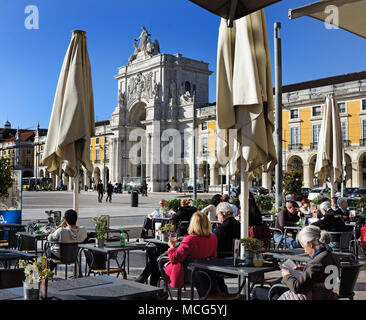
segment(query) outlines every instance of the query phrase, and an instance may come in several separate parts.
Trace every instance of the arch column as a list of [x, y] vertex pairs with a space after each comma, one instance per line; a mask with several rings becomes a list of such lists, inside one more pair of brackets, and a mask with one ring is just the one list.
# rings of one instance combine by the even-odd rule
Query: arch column
[[352, 187], [360, 187], [360, 167], [359, 162], [352, 162]]
[[272, 173], [270, 172], [262, 172], [262, 186], [267, 189], [270, 190], [271, 190], [272, 180]]
[[303, 167], [303, 183], [304, 187], [309, 188], [311, 188], [312, 184], [312, 177], [310, 164], [305, 164], [304, 162]]

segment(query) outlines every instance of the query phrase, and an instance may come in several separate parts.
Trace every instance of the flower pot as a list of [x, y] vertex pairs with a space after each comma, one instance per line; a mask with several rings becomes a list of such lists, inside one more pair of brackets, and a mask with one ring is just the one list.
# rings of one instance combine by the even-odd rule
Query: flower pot
[[105, 241], [105, 239], [98, 239], [97, 237], [96, 241], [95, 246], [96, 244], [96, 247], [100, 248], [104, 247]]
[[48, 279], [41, 279], [40, 284], [40, 294], [42, 299], [47, 299], [48, 283]]
[[39, 295], [40, 289], [39, 291], [40, 282], [37, 282], [32, 284], [25, 282], [23, 282], [24, 296], [24, 300], [39, 300]]
[[166, 242], [168, 241], [168, 234], [166, 232], [162, 232], [161, 235], [161, 241]]
[[253, 255], [254, 257], [253, 251], [249, 250], [245, 250], [244, 253], [244, 263], [249, 266], [251, 266], [253, 263]]

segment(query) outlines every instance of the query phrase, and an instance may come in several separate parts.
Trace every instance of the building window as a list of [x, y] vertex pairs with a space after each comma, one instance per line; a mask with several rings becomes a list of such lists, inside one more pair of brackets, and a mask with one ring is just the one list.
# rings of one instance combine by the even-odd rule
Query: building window
[[299, 117], [299, 110], [297, 109], [293, 109], [291, 110], [290, 111], [290, 119], [298, 119]]
[[201, 140], [201, 148], [202, 154], [207, 154], [208, 152], [208, 146], [207, 137], [202, 137]]
[[99, 138], [96, 138], [96, 144], [99, 144]]
[[341, 102], [343, 103], [339, 103], [337, 104], [338, 106], [339, 113], [345, 113], [346, 111], [346, 106], [345, 102]]
[[290, 130], [290, 142], [291, 146], [298, 146], [300, 142], [299, 131], [299, 127], [291, 127]]
[[190, 82], [186, 81], [185, 84], [185, 92], [187, 92], [188, 91], [191, 95], [191, 86]]
[[347, 135], [347, 123], [348, 122], [344, 121], [342, 123], [341, 121], [342, 137], [343, 141], [346, 142], [348, 140]]
[[315, 106], [313, 107], [312, 108], [312, 115], [313, 117], [320, 116], [321, 116], [321, 110], [322, 112], [321, 106]]
[[321, 126], [321, 124], [317, 124], [312, 126], [312, 145], [315, 149], [317, 146], [319, 141], [319, 137]]
[[361, 101], [362, 105], [362, 110], [365, 111], [366, 111], [366, 99], [364, 99]]
[[208, 126], [208, 123], [207, 122], [203, 122], [201, 126], [201, 130], [207, 130]]
[[97, 149], [95, 151], [95, 162], [98, 163], [99, 163], [100, 159], [100, 151], [101, 150]]

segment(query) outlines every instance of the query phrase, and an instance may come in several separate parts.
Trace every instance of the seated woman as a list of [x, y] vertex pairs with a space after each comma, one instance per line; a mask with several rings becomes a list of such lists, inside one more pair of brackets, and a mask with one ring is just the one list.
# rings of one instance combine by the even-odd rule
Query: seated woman
[[201, 212], [197, 211], [191, 218], [188, 230], [188, 235], [185, 236], [178, 248], [175, 248], [176, 242], [172, 242], [169, 238], [168, 246], [170, 247], [167, 252], [169, 260], [169, 262], [165, 268], [166, 281], [174, 288], [181, 288], [184, 284], [184, 263], [189, 259], [199, 259], [204, 258], [211, 259], [215, 259], [217, 255], [217, 236], [211, 232], [211, 227], [210, 222], [207, 216]]
[[[327, 244], [330, 242], [331, 238], [329, 233], [313, 225], [302, 228], [297, 237], [298, 241], [312, 260], [307, 263], [305, 267], [299, 265], [294, 269], [302, 271], [301, 276], [297, 278], [291, 274], [289, 270], [282, 268], [282, 283], [286, 285], [289, 289], [278, 298], [278, 300], [330, 300], [337, 299], [337, 295], [332, 292], [334, 288], [326, 285], [332, 281], [326, 281], [327, 277], [331, 276], [335, 269], [340, 275], [340, 263], [337, 256], [327, 249]], [[267, 300], [268, 296], [269, 288], [258, 287], [253, 290], [253, 299], [258, 300]], [[332, 272], [326, 270], [330, 265]]]

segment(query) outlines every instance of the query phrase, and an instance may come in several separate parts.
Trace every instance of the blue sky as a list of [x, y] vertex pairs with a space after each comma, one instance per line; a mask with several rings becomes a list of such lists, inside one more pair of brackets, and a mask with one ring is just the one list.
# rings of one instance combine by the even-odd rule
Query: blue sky
[[[0, 0], [0, 128], [8, 119], [14, 128], [32, 128], [39, 122], [42, 128], [48, 128], [54, 96], [61, 67], [71, 36], [72, 29], [81, 29], [87, 32], [88, 48], [92, 71], [96, 121], [109, 119], [117, 103], [117, 82], [113, 77], [120, 66], [127, 64], [129, 56], [133, 53], [133, 39], [138, 37], [143, 25], [151, 34], [152, 40], [158, 39], [162, 53], [180, 53], [186, 57], [208, 62], [210, 70], [214, 72], [210, 78], [210, 102], [215, 102], [216, 64], [216, 55], [219, 18], [187, 0], [103, 0]], [[284, 0], [265, 9], [271, 53], [273, 76], [273, 26], [276, 21], [282, 23], [283, 85], [287, 84], [358, 71], [365, 70], [366, 40], [342, 30], [327, 30], [323, 23], [307, 17], [292, 20], [288, 20], [288, 9], [304, 5], [316, 0]], [[27, 16], [24, 9], [29, 5], [36, 5], [39, 11], [39, 30], [26, 30], [24, 23]]]

